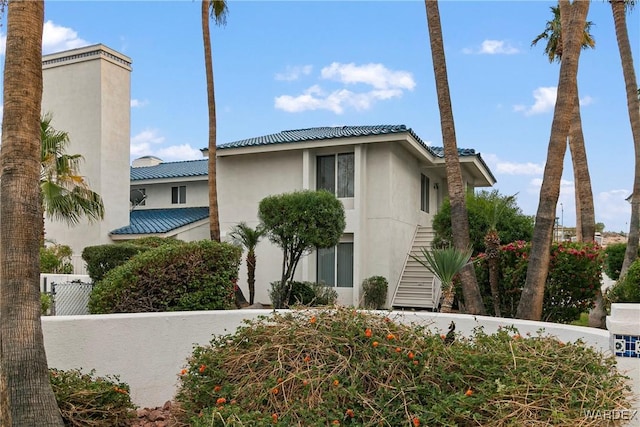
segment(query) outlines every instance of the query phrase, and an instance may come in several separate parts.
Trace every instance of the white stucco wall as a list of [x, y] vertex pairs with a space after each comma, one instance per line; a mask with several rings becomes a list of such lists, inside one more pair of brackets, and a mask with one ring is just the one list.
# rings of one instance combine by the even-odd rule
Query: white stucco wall
[[[42, 110], [53, 114], [52, 126], [58, 130], [68, 132], [70, 139], [68, 154], [82, 154], [85, 160], [81, 165], [81, 170], [92, 190], [101, 195], [105, 208], [105, 219], [98, 223], [90, 224], [85, 220], [72, 228], [61, 222], [46, 221], [46, 237], [71, 246], [75, 253], [79, 254], [85, 246], [109, 243], [108, 232], [129, 223], [129, 153], [130, 131], [130, 59], [106, 47], [100, 45], [76, 49], [43, 57], [43, 78], [44, 84]], [[98, 50], [101, 54], [87, 54]]]
[[[303, 189], [303, 164], [301, 151], [290, 151], [249, 155], [229, 156], [218, 157], [217, 167], [219, 214], [222, 240], [229, 240], [228, 234], [232, 228], [240, 222], [245, 222], [252, 227], [258, 226], [257, 214], [259, 202], [267, 196]], [[265, 238], [258, 246], [256, 252], [257, 259], [256, 276], [256, 301], [269, 304], [270, 300], [268, 294], [270, 283], [281, 278], [282, 251]], [[242, 289], [245, 297], [249, 299], [244, 253], [238, 284]], [[300, 265], [296, 275], [297, 281], [302, 279], [302, 269]]]
[[[140, 406], [160, 406], [175, 395], [179, 371], [185, 366], [194, 344], [207, 344], [214, 335], [233, 333], [243, 320], [270, 314], [271, 310], [232, 310], [222, 311], [159, 313], [45, 317], [42, 320], [46, 350], [49, 366], [60, 369], [82, 368], [87, 371], [95, 368], [98, 375], [115, 374], [131, 386], [131, 395], [134, 403]], [[524, 338], [528, 332], [535, 336], [540, 328], [544, 328], [545, 333], [556, 336], [564, 342], [582, 339], [590, 346], [606, 352], [609, 348], [609, 332], [599, 329], [530, 321], [467, 315], [421, 312], [382, 312], [397, 321], [425, 325], [433, 331], [446, 331], [451, 319], [456, 321], [456, 331], [467, 337], [475, 327], [482, 325], [487, 333], [493, 333], [501, 326], [515, 325]], [[637, 387], [640, 382], [639, 358], [626, 362], [625, 367]]]
[[[208, 182], [206, 178], [195, 180], [175, 180], [168, 182], [132, 181], [131, 189], [144, 189], [146, 196], [144, 205], [137, 206], [135, 210], [154, 209], [179, 208], [194, 207], [209, 207], [208, 192]], [[177, 186], [186, 186], [186, 203], [182, 204], [172, 204], [172, 188]]]

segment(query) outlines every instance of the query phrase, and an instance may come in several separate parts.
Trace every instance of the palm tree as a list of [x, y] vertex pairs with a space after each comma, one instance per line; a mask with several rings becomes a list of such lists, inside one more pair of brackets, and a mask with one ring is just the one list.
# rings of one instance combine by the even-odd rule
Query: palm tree
[[[576, 216], [576, 237], [578, 241], [594, 241], [596, 228], [593, 196], [582, 128], [578, 90], [576, 86], [576, 94], [574, 99], [573, 114], [569, 132], [569, 143], [574, 173]], [[561, 61], [562, 57], [562, 27], [559, 7], [552, 6], [553, 21], [548, 21], [544, 32], [537, 36], [532, 42], [532, 46], [543, 39], [548, 41], [544, 51], [550, 62]], [[605, 327], [604, 322], [606, 315], [604, 308], [604, 301], [601, 293], [598, 289], [593, 308], [590, 312], [589, 325], [593, 327]], [[582, 49], [595, 48], [595, 41], [590, 32], [593, 22], [587, 21], [583, 32], [581, 44]]]
[[[452, 235], [454, 246], [460, 250], [469, 247], [469, 224], [465, 201], [465, 190], [459, 160], [447, 73], [442, 31], [437, 0], [425, 0], [425, 4], [435, 79], [441, 122], [448, 190], [451, 206]], [[466, 311], [472, 314], [486, 314], [473, 266], [468, 264], [461, 271], [462, 290]]]
[[214, 81], [214, 77], [209, 22], [209, 16], [213, 17], [217, 25], [224, 25], [226, 22], [226, 16], [228, 11], [226, 0], [202, 0], [201, 11], [205, 63], [207, 87], [207, 95], [209, 122], [208, 153], [209, 206], [210, 236], [211, 240], [220, 241], [220, 230], [217, 195], [216, 166], [216, 115]]
[[[582, 129], [578, 91], [576, 87], [572, 119], [568, 137], [574, 173], [576, 216], [576, 236], [578, 241], [593, 241], [595, 234], [595, 216], [592, 189]], [[559, 6], [551, 6], [553, 20], [547, 22], [544, 32], [538, 35], [532, 42], [532, 47], [542, 40], [548, 40], [544, 51], [550, 62], [561, 61], [563, 50], [562, 30]], [[589, 20], [585, 25], [581, 42], [582, 49], [595, 48], [595, 41], [590, 32], [593, 23]]]
[[0, 198], [0, 313], [0, 426], [47, 426], [62, 427], [63, 423], [50, 383], [40, 317], [41, 311], [39, 285], [39, 247], [41, 212], [39, 181], [41, 168], [40, 155], [40, 119], [42, 92], [42, 36], [44, 20], [44, 1], [18, 1], [10, 0], [7, 5], [7, 26], [3, 97], [4, 109], [2, 126]]
[[442, 312], [450, 313], [451, 311], [455, 296], [454, 278], [464, 268], [468, 265], [473, 251], [469, 248], [462, 250], [453, 247], [447, 247], [445, 248], [432, 248], [430, 251], [425, 248], [421, 248], [422, 256], [421, 258], [411, 255], [411, 257], [425, 267], [441, 281], [442, 287], [443, 299], [441, 307]]
[[555, 212], [559, 195], [564, 158], [575, 98], [578, 63], [581, 47], [581, 42], [589, 6], [589, 1], [576, 1], [563, 0], [559, 1], [563, 32], [563, 56], [561, 62], [557, 96], [545, 168], [534, 229], [525, 285], [522, 292], [516, 315], [520, 319], [541, 320], [545, 284], [548, 273], [551, 243], [555, 220]]
[[[71, 225], [77, 224], [83, 216], [88, 218], [90, 222], [97, 221], [104, 218], [104, 206], [100, 195], [92, 191], [79, 170], [80, 163], [84, 158], [78, 154], [66, 154], [66, 149], [70, 141], [67, 132], [55, 130], [51, 125], [52, 114], [45, 114], [40, 121], [41, 143], [41, 162], [40, 185], [43, 209], [43, 213], [52, 219], [64, 221]], [[44, 244], [44, 216], [41, 240]]]
[[253, 229], [245, 223], [241, 222], [234, 227], [230, 234], [230, 236], [235, 243], [240, 245], [247, 250], [246, 260], [248, 277], [247, 281], [249, 289], [249, 304], [254, 304], [255, 290], [255, 278], [256, 260], [255, 249], [260, 240], [266, 233], [266, 229], [260, 226]]
[[627, 97], [627, 103], [633, 139], [635, 154], [635, 163], [634, 180], [631, 201], [631, 214], [627, 246], [620, 276], [624, 275], [637, 256], [640, 237], [640, 104], [637, 93], [638, 87], [635, 74], [632, 54], [626, 22], [626, 11], [631, 10], [635, 4], [636, 0], [610, 0], [614, 19], [616, 35], [620, 54]]
[[495, 316], [501, 317], [499, 286], [500, 237], [497, 228], [498, 221], [503, 211], [514, 201], [517, 194], [506, 197], [499, 197], [497, 190], [490, 194], [489, 203], [486, 207], [485, 215], [486, 215], [489, 228], [484, 237], [485, 248], [485, 252], [489, 269], [489, 280]]

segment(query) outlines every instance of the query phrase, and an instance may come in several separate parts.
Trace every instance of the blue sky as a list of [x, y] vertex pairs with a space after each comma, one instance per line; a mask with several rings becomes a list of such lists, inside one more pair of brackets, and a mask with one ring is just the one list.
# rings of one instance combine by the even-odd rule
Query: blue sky
[[[433, 146], [442, 144], [424, 5], [422, 1], [230, 1], [227, 26], [212, 28], [218, 124], [218, 144], [290, 129], [340, 125], [405, 124]], [[544, 29], [553, 1], [460, 1], [441, 1], [440, 7], [458, 146], [479, 151], [499, 181], [495, 187], [504, 195], [518, 194], [518, 203], [526, 214], [535, 214], [550, 132], [559, 65], [549, 63], [543, 53], [544, 45], [530, 47], [531, 40]], [[167, 161], [201, 158], [200, 149], [207, 145], [207, 112], [199, 1], [153, 1], [49, 1], [46, 5], [44, 52], [49, 53], [99, 42], [132, 57], [131, 158], [153, 154]], [[627, 231], [631, 206], [624, 200], [632, 191], [634, 153], [621, 68], [610, 5], [594, 0], [588, 12], [597, 49], [582, 52], [579, 79], [584, 131], [598, 222], [604, 222], [608, 231]], [[563, 218], [565, 227], [575, 225], [571, 162], [567, 153], [557, 216]], [[627, 18], [637, 72], [640, 76], [640, 11], [637, 7]]]

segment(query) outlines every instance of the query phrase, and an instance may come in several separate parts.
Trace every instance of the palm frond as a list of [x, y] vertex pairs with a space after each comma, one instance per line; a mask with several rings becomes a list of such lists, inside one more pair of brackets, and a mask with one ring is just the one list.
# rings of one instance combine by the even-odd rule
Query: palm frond
[[464, 250], [460, 250], [454, 247], [438, 248], [429, 249], [421, 247], [422, 257], [410, 256], [415, 260], [425, 267], [441, 281], [444, 288], [449, 288], [453, 282], [454, 276], [462, 270], [469, 262], [473, 251], [469, 248]]

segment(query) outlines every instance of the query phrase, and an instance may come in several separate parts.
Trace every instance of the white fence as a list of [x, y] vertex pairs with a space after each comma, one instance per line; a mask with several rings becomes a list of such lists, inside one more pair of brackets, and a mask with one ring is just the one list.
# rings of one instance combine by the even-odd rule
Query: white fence
[[82, 315], [89, 314], [87, 306], [90, 294], [93, 286], [90, 277], [86, 275], [45, 274], [44, 274], [40, 274], [40, 288], [41, 292], [49, 294], [52, 299], [52, 306], [49, 311], [49, 315]]
[[[115, 374], [130, 385], [132, 399], [138, 406], [160, 406], [175, 395], [179, 371], [184, 367], [194, 344], [207, 344], [213, 336], [232, 333], [247, 319], [270, 314], [271, 310], [246, 310], [157, 313], [43, 317], [42, 321], [47, 355], [50, 367], [61, 369], [82, 368], [86, 370], [95, 369], [98, 375]], [[500, 327], [514, 325], [524, 336], [527, 332], [535, 335], [540, 328], [566, 342], [581, 339], [598, 350], [609, 352], [611, 342], [610, 333], [605, 330], [575, 326], [510, 319], [467, 315], [421, 312], [397, 312], [392, 314], [398, 321], [428, 325], [432, 330], [445, 331], [452, 319], [456, 321], [456, 330], [463, 335], [470, 335], [474, 328], [481, 325], [487, 333], [493, 333]], [[631, 378], [635, 393], [640, 393], [640, 358], [618, 357], [619, 365]], [[640, 314], [640, 304], [636, 304], [628, 314], [635, 320]]]

